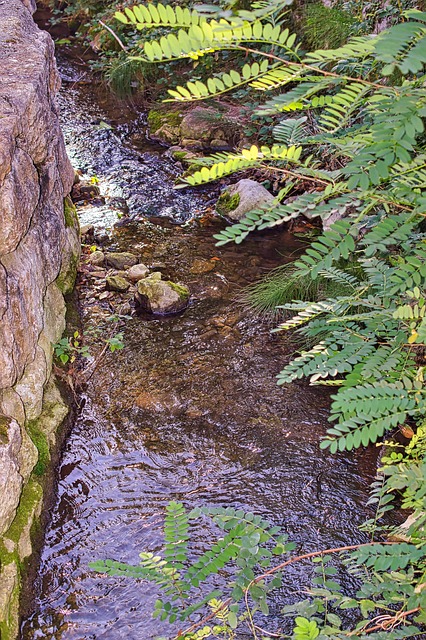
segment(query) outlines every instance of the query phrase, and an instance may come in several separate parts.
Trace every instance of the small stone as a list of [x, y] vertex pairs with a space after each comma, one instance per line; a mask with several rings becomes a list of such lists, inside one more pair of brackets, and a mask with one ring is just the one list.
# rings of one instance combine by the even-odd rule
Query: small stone
[[100, 301], [108, 299], [112, 297], [112, 293], [108, 291], [104, 291], [99, 294], [99, 299]]
[[196, 259], [193, 263], [190, 269], [190, 272], [195, 275], [199, 275], [213, 271], [216, 267], [216, 261]]
[[80, 233], [82, 238], [86, 237], [87, 236], [93, 237], [95, 232], [95, 228], [92, 224], [88, 224], [80, 227]]
[[104, 264], [105, 256], [103, 252], [101, 251], [95, 251], [89, 255], [88, 261], [89, 263], [95, 266], [101, 266]]
[[130, 268], [138, 263], [138, 258], [134, 254], [127, 252], [111, 252], [106, 254], [105, 258], [108, 265], [118, 270], [122, 270]]
[[129, 302], [126, 302], [124, 303], [118, 307], [117, 312], [120, 315], [130, 315], [132, 310], [131, 306]]
[[119, 276], [109, 276], [106, 280], [106, 286], [107, 290], [112, 291], [121, 292], [125, 292], [129, 289], [130, 283], [123, 278]]
[[94, 279], [105, 278], [106, 276], [106, 271], [104, 270], [98, 270], [90, 272], [90, 277]]
[[139, 263], [129, 268], [126, 274], [126, 278], [132, 283], [137, 282], [148, 275], [149, 271], [148, 267], [141, 263]]

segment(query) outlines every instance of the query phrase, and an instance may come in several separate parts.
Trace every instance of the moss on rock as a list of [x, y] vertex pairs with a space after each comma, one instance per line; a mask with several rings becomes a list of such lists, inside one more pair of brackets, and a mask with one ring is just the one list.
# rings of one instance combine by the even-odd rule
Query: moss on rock
[[179, 127], [182, 120], [182, 116], [179, 112], [175, 111], [162, 111], [152, 109], [148, 114], [148, 122], [150, 133], [152, 134], [158, 131], [162, 126], [167, 125], [174, 127]]
[[34, 420], [27, 423], [27, 431], [38, 452], [38, 460], [33, 471], [34, 475], [41, 476], [46, 472], [50, 461], [50, 450], [48, 440], [46, 436], [39, 427], [39, 420]]
[[64, 214], [65, 226], [68, 228], [79, 228], [79, 222], [76, 208], [69, 195], [64, 198]]
[[238, 206], [240, 202], [240, 194], [236, 193], [232, 195], [225, 191], [225, 192], [220, 195], [216, 204], [216, 210], [219, 215], [225, 216], [231, 211], [235, 210]]

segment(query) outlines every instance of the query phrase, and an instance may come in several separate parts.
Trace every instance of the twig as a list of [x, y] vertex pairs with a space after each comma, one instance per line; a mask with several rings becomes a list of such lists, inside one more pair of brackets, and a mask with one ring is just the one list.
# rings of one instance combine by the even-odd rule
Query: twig
[[107, 25], [101, 20], [99, 20], [99, 23], [113, 36], [120, 46], [125, 52], [128, 52], [128, 49], [123, 43], [117, 34]]
[[[361, 633], [371, 633], [375, 631], [382, 630], [387, 630], [390, 626], [393, 630], [393, 628], [401, 623], [406, 617], [415, 613], [419, 611], [420, 607], [404, 612], [402, 611], [397, 612], [394, 616], [386, 615], [379, 616], [368, 622], [361, 628], [346, 635], [351, 636], [357, 636]], [[382, 621], [372, 627], [368, 628], [368, 625], [377, 620], [381, 620]]]

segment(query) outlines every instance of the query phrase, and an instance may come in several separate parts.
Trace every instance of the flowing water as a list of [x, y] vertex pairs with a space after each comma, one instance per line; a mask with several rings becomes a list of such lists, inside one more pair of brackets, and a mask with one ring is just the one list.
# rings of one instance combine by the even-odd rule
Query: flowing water
[[[234, 302], [241, 288], [276, 265], [291, 260], [301, 244], [284, 230], [249, 239], [244, 246], [215, 248], [212, 234], [224, 225], [207, 216], [184, 225], [175, 224], [206, 210], [213, 195], [175, 191], [172, 184], [180, 168], [164, 156], [164, 150], [144, 140], [145, 121], [124, 109], [109, 107], [104, 92], [78, 75], [73, 67], [63, 64], [64, 86], [60, 104], [67, 145], [74, 165], [88, 176], [96, 175], [105, 199], [81, 208], [82, 220], [97, 225], [98, 231], [117, 222], [116, 198], [126, 199], [130, 213], [103, 240], [109, 249], [134, 251], [147, 264], [188, 285], [192, 293], [191, 306], [182, 314], [155, 320], [131, 312], [122, 322], [125, 349], [108, 355], [96, 369], [85, 391], [82, 409], [62, 454], [56, 505], [52, 511], [35, 588], [34, 612], [23, 622], [22, 637], [67, 640], [109, 639], [148, 640], [167, 631], [149, 616], [158, 591], [150, 584], [97, 575], [87, 567], [90, 560], [110, 558], [137, 564], [140, 550], [161, 551], [164, 507], [171, 500], [181, 500], [186, 506], [217, 505], [248, 509], [280, 525], [302, 552], [365, 541], [356, 527], [369, 515], [364, 506], [375, 467], [374, 454], [331, 455], [319, 449], [319, 440], [326, 431], [329, 400], [326, 392], [297, 383], [279, 389], [274, 378], [295, 348], [286, 336], [271, 333], [272, 324], [255, 318]], [[111, 322], [107, 319], [127, 300], [116, 294], [101, 300], [102, 274], [85, 266], [78, 282], [88, 346], [99, 352], [99, 334], [109, 335]], [[284, 602], [307, 584], [312, 568], [303, 564], [289, 569], [280, 597]], [[192, 537], [196, 548], [200, 549], [211, 534], [205, 526], [197, 526]], [[342, 575], [347, 590], [352, 588], [352, 577]]]

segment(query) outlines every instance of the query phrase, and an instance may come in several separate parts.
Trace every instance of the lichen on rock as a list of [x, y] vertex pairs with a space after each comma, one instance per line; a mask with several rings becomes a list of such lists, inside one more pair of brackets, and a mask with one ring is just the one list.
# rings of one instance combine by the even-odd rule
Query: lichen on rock
[[184, 285], [173, 282], [169, 280], [163, 281], [159, 272], [155, 272], [146, 278], [139, 280], [135, 297], [136, 303], [145, 310], [153, 314], [164, 315], [176, 313], [185, 309], [189, 302], [190, 292], [188, 288]]

